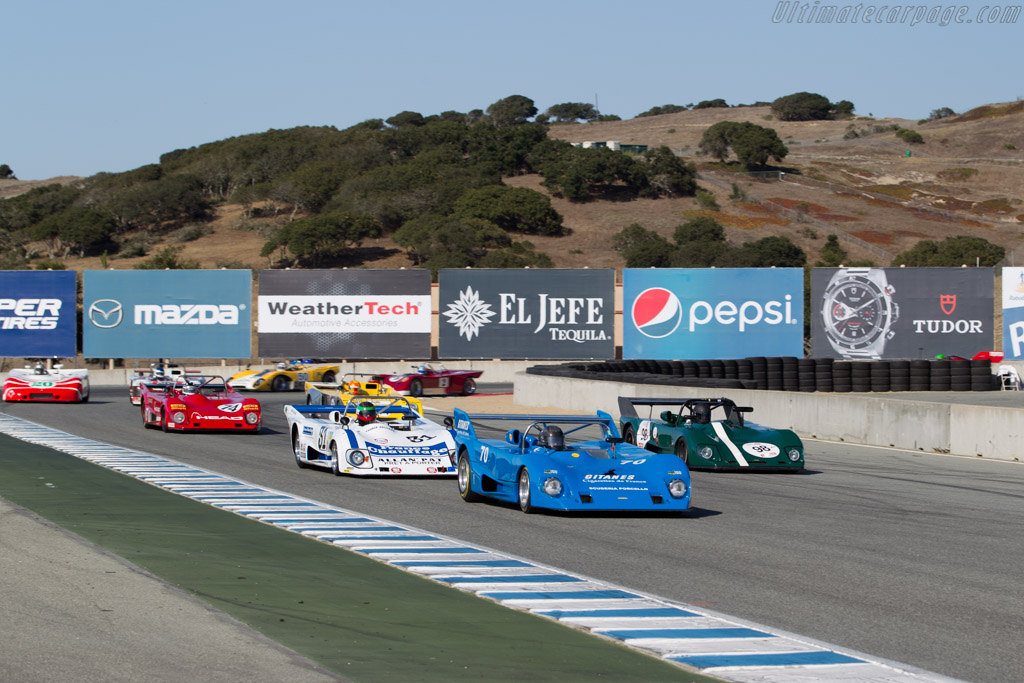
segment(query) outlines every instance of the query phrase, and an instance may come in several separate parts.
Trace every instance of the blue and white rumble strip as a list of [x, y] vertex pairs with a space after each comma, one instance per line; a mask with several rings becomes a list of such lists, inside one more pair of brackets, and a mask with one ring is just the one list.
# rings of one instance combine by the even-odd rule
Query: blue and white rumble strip
[[781, 683], [815, 681], [949, 681], [953, 679], [780, 632], [717, 613], [566, 572], [453, 539], [255, 485], [160, 456], [93, 441], [0, 413], [0, 432], [22, 440], [55, 449], [120, 472], [181, 495], [338, 546], [498, 602], [510, 608], [536, 613], [720, 678], [745, 683]]

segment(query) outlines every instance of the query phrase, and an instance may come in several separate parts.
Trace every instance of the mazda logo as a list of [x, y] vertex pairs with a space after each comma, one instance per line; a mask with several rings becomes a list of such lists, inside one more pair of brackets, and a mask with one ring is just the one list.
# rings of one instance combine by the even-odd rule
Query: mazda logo
[[123, 307], [121, 303], [115, 300], [109, 299], [101, 299], [95, 301], [89, 306], [88, 315], [90, 321], [97, 327], [106, 329], [118, 326], [121, 322], [123, 318]]

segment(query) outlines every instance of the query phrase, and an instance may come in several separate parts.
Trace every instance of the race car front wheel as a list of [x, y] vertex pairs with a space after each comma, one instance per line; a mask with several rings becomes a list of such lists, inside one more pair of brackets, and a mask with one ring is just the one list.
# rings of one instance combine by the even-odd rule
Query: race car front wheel
[[481, 500], [481, 496], [472, 490], [471, 484], [472, 472], [468, 452], [463, 451], [460, 455], [457, 468], [459, 493], [462, 499], [467, 502], [476, 502]]
[[422, 396], [423, 387], [422, 386], [422, 382], [418, 379], [413, 379], [409, 385], [409, 391], [410, 395], [414, 397], [418, 397]]
[[525, 514], [532, 514], [535, 510], [531, 503], [531, 486], [529, 473], [526, 468], [522, 468], [519, 473], [517, 490], [519, 507]]
[[331, 456], [332, 456], [331, 469], [334, 475], [339, 476], [342, 474], [340, 463], [340, 457], [337, 446], [337, 443], [332, 441], [330, 448]]
[[468, 396], [476, 393], [477, 388], [475, 380], [471, 378], [467, 378], [463, 386], [463, 394]]
[[301, 443], [298, 433], [298, 429], [294, 428], [292, 431], [292, 446], [295, 459], [297, 465], [300, 469], [304, 469], [308, 468], [308, 465], [303, 458], [303, 452], [304, 448]]
[[686, 441], [684, 438], [680, 438], [676, 443], [675, 450], [675, 454], [686, 463], [688, 458], [688, 446]]
[[623, 433], [623, 438], [626, 443], [635, 445], [636, 441], [635, 434], [631, 425], [627, 424], [624, 428]]

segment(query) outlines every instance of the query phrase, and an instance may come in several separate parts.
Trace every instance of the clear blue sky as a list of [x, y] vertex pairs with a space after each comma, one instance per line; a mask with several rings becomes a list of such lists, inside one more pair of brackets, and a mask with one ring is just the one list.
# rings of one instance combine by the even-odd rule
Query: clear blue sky
[[[961, 23], [915, 19], [914, 5], [889, 5], [877, 24], [878, 3], [808, 2], [803, 22], [793, 4], [774, 0], [519, 0], [511, 4], [461, 0], [356, 2], [351, 0], [127, 1], [44, 1], [0, 4], [3, 103], [0, 107], [0, 157], [22, 180], [120, 171], [156, 162], [162, 153], [239, 135], [305, 125], [349, 126], [370, 118], [387, 118], [406, 109], [424, 114], [481, 109], [513, 93], [530, 97], [541, 111], [560, 102], [596, 102], [601, 112], [629, 118], [654, 106], [723, 98], [730, 104], [763, 101], [800, 91], [818, 92], [832, 100], [851, 99], [858, 114], [918, 119], [945, 105], [959, 112], [981, 104], [1014, 100], [1024, 95], [1018, 72], [1022, 64], [1024, 13], [1011, 23], [977, 22], [983, 2], [962, 5]], [[806, 22], [810, 9], [827, 3], [847, 12], [828, 23]]]

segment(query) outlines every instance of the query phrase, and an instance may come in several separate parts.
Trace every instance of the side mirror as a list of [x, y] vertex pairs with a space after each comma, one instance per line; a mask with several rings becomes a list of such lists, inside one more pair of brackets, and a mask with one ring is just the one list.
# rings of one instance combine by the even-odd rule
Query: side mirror
[[454, 429], [454, 420], [452, 416], [446, 416], [443, 421], [443, 423], [446, 429]]
[[520, 445], [522, 439], [522, 435], [519, 429], [513, 429], [506, 433], [505, 438], [506, 442], [512, 445]]
[[661, 421], [671, 425], [675, 423], [675, 414], [670, 411], [665, 411], [661, 412], [660, 417]]
[[605, 441], [612, 444], [620, 444], [626, 441], [621, 437], [606, 437]]

